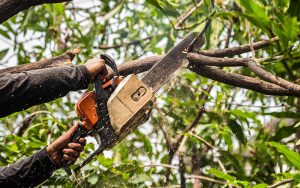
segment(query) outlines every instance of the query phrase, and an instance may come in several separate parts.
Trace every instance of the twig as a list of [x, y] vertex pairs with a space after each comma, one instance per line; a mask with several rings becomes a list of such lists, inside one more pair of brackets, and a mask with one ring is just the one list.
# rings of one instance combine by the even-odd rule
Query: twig
[[213, 149], [216, 147], [213, 146], [204, 139], [199, 136], [194, 134], [195, 133], [188, 133], [191, 135], [195, 137], [204, 143], [208, 148], [209, 149]]
[[193, 178], [204, 180], [211, 182], [225, 185], [227, 183], [222, 181], [221, 181], [213, 179], [214, 178], [205, 177], [207, 176], [195, 175], [187, 175], [186, 178], [189, 179], [195, 179]]
[[178, 149], [179, 165], [180, 182], [181, 188], [185, 188], [186, 186], [185, 170], [184, 155], [184, 149], [185, 143], [187, 139], [187, 137], [185, 136], [180, 144], [179, 148]]
[[172, 166], [174, 165], [159, 163], [161, 164], [145, 164], [142, 166], [147, 167], [163, 167], [172, 169], [176, 170], [180, 169], [176, 166]]
[[19, 124], [16, 127], [13, 132], [13, 134], [17, 135], [18, 136], [22, 136], [26, 130], [29, 126], [30, 124], [37, 115], [45, 113], [46, 114], [51, 114], [50, 112], [46, 111], [38, 111], [36, 112], [35, 112], [31, 114]]
[[291, 183], [295, 180], [291, 179], [286, 179], [288, 180], [284, 180], [276, 183], [268, 187], [269, 188], [275, 188], [285, 184]]
[[199, 7], [203, 4], [204, 0], [199, 1], [195, 6], [194, 6], [190, 8], [180, 16], [178, 20], [176, 22], [174, 26], [175, 29], [181, 29], [181, 28], [183, 24], [197, 9]]
[[[214, 179], [209, 177], [197, 175], [191, 174], [193, 175], [187, 175], [186, 178], [188, 179], [192, 179], [197, 178], [195, 179], [200, 179], [216, 183], [221, 184], [226, 184], [226, 182], [224, 182], [217, 180]], [[146, 165], [142, 165], [145, 167], [162, 167], [169, 168], [177, 170], [180, 168], [177, 167], [172, 165], [162, 164], [150, 164]]]

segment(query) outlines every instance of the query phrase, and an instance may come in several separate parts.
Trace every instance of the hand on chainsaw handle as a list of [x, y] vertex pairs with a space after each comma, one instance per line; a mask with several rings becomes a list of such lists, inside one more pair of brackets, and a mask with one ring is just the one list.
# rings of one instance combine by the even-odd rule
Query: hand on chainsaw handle
[[71, 143], [70, 141], [72, 137], [73, 134], [77, 131], [78, 127], [79, 127], [77, 122], [73, 127], [72, 127], [64, 134], [57, 139], [47, 147], [47, 153], [53, 163], [57, 166], [61, 166], [65, 163], [70, 164], [76, 163], [75, 162], [79, 156], [80, 152], [84, 150], [83, 149], [85, 145], [85, 140], [84, 138], [80, 138], [78, 143]]
[[92, 58], [94, 59], [90, 59], [83, 65], [85, 65], [88, 71], [90, 76], [90, 80], [91, 82], [95, 79], [96, 75], [101, 74], [102, 77], [103, 75], [103, 79], [108, 73], [108, 71], [105, 65], [105, 61], [103, 59], [99, 58]]

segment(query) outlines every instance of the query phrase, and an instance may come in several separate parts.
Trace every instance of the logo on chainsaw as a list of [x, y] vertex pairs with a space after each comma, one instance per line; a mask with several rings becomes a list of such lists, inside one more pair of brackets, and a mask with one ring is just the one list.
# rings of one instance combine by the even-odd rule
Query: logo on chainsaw
[[147, 91], [145, 87], [142, 86], [136, 90], [132, 95], [132, 99], [135, 101], [139, 101], [141, 97], [145, 95]]

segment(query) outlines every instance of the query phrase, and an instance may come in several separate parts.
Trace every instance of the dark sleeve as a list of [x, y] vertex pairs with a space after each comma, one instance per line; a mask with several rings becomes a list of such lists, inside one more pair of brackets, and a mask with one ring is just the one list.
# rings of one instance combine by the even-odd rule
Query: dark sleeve
[[5, 167], [0, 167], [0, 187], [34, 187], [40, 184], [49, 178], [52, 174], [58, 167], [55, 166], [48, 156], [45, 147], [43, 149], [37, 152], [26, 159], [9, 165]]
[[66, 95], [70, 91], [74, 91], [87, 88], [89, 81], [89, 75], [87, 69], [83, 64], [79, 66], [70, 66], [33, 70], [21, 73], [14, 74], [6, 73], [0, 74], [0, 117], [6, 116], [14, 112], [21, 111], [35, 105], [47, 102]]

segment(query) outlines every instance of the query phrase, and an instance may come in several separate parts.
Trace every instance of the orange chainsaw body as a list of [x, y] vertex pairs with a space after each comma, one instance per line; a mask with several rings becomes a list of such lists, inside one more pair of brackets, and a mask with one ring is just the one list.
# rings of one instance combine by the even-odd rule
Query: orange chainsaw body
[[[94, 125], [97, 123], [100, 117], [98, 117], [97, 113], [95, 97], [95, 91], [91, 91], [93, 92], [87, 92], [76, 104], [76, 105], [75, 109], [77, 114], [80, 118], [85, 129], [90, 130], [92, 130]], [[111, 81], [106, 82], [103, 86], [104, 89], [109, 87], [112, 86], [113, 82], [113, 80], [109, 80]], [[124, 79], [122, 78], [117, 78], [116, 82], [116, 86]]]

